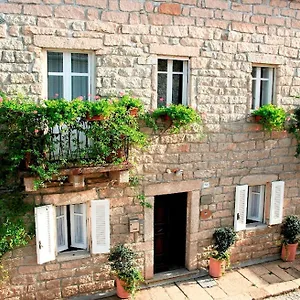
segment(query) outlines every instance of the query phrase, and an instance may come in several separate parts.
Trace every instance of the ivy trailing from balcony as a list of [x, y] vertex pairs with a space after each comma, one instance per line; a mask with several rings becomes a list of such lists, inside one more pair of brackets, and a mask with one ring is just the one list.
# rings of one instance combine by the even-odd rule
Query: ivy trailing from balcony
[[[19, 170], [30, 172], [32, 176], [39, 178], [39, 184], [51, 180], [52, 176], [59, 173], [59, 168], [127, 163], [128, 150], [131, 146], [142, 148], [148, 144], [148, 135], [142, 131], [140, 119], [146, 120], [146, 124], [154, 129], [158, 128], [157, 121], [163, 114], [168, 116], [171, 120], [170, 132], [177, 133], [182, 128], [186, 128], [193, 123], [200, 123], [201, 119], [193, 109], [181, 105], [157, 108], [152, 114], [145, 111], [143, 104], [140, 100], [129, 95], [98, 100], [93, 102], [83, 101], [79, 98], [69, 101], [63, 99], [45, 100], [38, 103], [27, 97], [17, 95], [10, 98], [0, 91], [0, 141], [3, 147], [0, 157], [1, 165], [2, 183], [11, 181], [17, 178]], [[102, 115], [99, 121], [94, 121], [97, 115]], [[132, 113], [133, 108], [136, 112]]]

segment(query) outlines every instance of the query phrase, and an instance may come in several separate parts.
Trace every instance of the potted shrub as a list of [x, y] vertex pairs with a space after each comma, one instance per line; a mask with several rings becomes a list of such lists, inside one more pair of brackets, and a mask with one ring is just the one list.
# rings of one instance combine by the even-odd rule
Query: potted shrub
[[136, 260], [137, 254], [131, 249], [123, 244], [119, 244], [111, 250], [109, 256], [109, 260], [112, 272], [116, 277], [117, 292], [117, 296], [122, 299], [127, 298], [130, 296], [134, 296], [140, 284], [143, 280], [143, 277], [141, 273], [138, 269]]
[[160, 119], [171, 122], [169, 127], [170, 127], [172, 132], [177, 133], [179, 132], [181, 128], [187, 128], [192, 124], [197, 123], [201, 123], [201, 119], [200, 117], [195, 110], [189, 107], [179, 104], [180, 105], [171, 104], [170, 106], [164, 107], [160, 107], [153, 111], [152, 116], [155, 120]]
[[230, 254], [228, 250], [231, 245], [233, 245], [236, 240], [236, 234], [232, 228], [226, 227], [222, 227], [215, 230], [213, 236], [215, 243], [213, 247], [214, 251], [211, 253], [209, 265], [209, 275], [213, 277], [220, 277], [225, 271], [226, 266], [228, 266], [230, 262]]
[[130, 115], [135, 116], [137, 116], [138, 112], [142, 110], [143, 108], [143, 104], [141, 100], [137, 98], [135, 98], [128, 94], [124, 94], [120, 99], [119, 98], [118, 105], [124, 106], [126, 108]]
[[85, 101], [86, 116], [86, 120], [89, 121], [96, 121], [103, 120], [109, 117], [113, 109], [113, 107], [111, 103], [106, 99], [101, 99], [101, 100], [86, 102]]
[[276, 105], [271, 104], [267, 104], [254, 111], [252, 114], [255, 118], [255, 119], [258, 123], [263, 125], [264, 130], [270, 131], [280, 131], [284, 130], [286, 118], [286, 113], [283, 108], [275, 106]]
[[300, 220], [298, 216], [294, 215], [289, 215], [291, 216], [287, 216], [282, 226], [282, 234], [284, 238], [283, 241], [281, 256], [282, 260], [287, 261], [294, 261], [296, 256], [296, 252], [298, 244], [298, 236], [300, 233]]

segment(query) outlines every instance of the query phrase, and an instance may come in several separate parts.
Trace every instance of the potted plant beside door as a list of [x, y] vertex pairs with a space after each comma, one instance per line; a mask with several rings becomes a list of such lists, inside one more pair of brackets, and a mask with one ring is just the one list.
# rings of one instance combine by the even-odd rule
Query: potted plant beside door
[[140, 284], [144, 280], [140, 271], [138, 270], [136, 261], [137, 255], [133, 250], [123, 244], [119, 244], [110, 250], [109, 260], [112, 272], [116, 276], [117, 296], [122, 299], [126, 299], [130, 296], [134, 297], [135, 294]]
[[236, 234], [232, 228], [226, 227], [222, 227], [215, 230], [213, 236], [215, 243], [213, 247], [214, 251], [211, 253], [209, 265], [209, 275], [213, 277], [221, 277], [225, 271], [227, 265], [228, 267], [230, 260], [230, 254], [228, 250], [231, 245], [233, 245], [236, 240]]
[[283, 224], [282, 229], [282, 234], [284, 238], [282, 248], [281, 257], [283, 261], [294, 261], [296, 256], [296, 252], [298, 244], [298, 237], [300, 233], [300, 220], [298, 216], [294, 215], [291, 215], [287, 216]]

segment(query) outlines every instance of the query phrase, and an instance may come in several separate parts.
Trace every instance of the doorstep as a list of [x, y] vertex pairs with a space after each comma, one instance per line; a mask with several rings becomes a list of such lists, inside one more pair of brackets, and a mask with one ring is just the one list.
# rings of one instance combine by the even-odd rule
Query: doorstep
[[207, 270], [203, 269], [199, 270], [189, 271], [187, 269], [183, 268], [182, 269], [178, 269], [176, 270], [163, 272], [155, 274], [153, 278], [151, 279], [145, 280], [145, 283], [141, 285], [141, 288], [149, 288], [157, 286], [162, 285], [179, 282], [179, 281], [183, 281], [197, 278], [208, 275], [207, 274]]

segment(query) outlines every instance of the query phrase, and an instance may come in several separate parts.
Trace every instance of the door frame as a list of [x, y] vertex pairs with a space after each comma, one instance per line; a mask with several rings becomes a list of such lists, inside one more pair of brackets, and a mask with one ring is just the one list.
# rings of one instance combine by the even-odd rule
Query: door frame
[[[146, 197], [146, 201], [150, 203], [154, 208], [154, 196], [181, 193], [187, 192], [187, 212], [186, 235], [185, 267], [190, 271], [197, 269], [197, 249], [199, 226], [200, 202], [200, 189], [202, 184], [202, 180], [190, 180], [188, 181], [173, 182], [165, 183], [153, 184], [146, 186], [144, 191]], [[154, 209], [144, 208], [144, 231], [145, 253], [145, 279], [151, 279], [154, 275]]]

